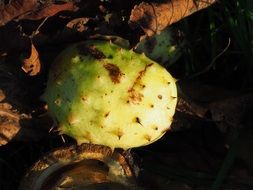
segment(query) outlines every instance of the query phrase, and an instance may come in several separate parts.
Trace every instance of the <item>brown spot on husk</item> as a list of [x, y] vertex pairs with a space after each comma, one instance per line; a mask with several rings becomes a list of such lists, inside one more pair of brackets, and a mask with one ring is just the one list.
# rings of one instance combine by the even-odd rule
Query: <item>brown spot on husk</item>
[[172, 100], [174, 100], [178, 97], [173, 96], [171, 96]]
[[110, 112], [106, 112], [108, 113], [105, 113], [104, 117], [109, 117], [107, 116], [111, 113]]
[[115, 64], [107, 63], [109, 64], [105, 64], [104, 67], [109, 73], [110, 79], [111, 77], [112, 82], [116, 84], [116, 83], [120, 83], [120, 79], [123, 74], [120, 70], [118, 66], [114, 65]]
[[81, 96], [81, 100], [84, 102], [88, 101], [87, 100], [87, 97], [85, 96]]
[[151, 63], [146, 65], [145, 64], [145, 68], [143, 70], [139, 71], [138, 75], [135, 80], [131, 88], [130, 87], [128, 91], [129, 93], [129, 97], [132, 103], [137, 104], [139, 103], [137, 102], [141, 102], [143, 97], [144, 97], [143, 94], [142, 94], [136, 90], [136, 86], [138, 85], [139, 86], [140, 84], [143, 89], [143, 85], [139, 83], [146, 72], [147, 70], [147, 69], [153, 65], [153, 63]]
[[153, 65], [153, 63], [152, 63], [145, 65], [145, 68], [143, 70], [139, 71], [139, 75], [137, 77], [135, 81], [135, 83], [139, 83], [137, 82], [140, 81], [142, 77], [143, 77], [147, 70], [147, 69]]
[[158, 126], [152, 126], [153, 129], [157, 131], [158, 130]]
[[162, 95], [158, 95], [158, 98], [161, 99], [162, 99]]
[[135, 104], [139, 104], [140, 101], [141, 103], [143, 96], [144, 98], [144, 95], [138, 92], [134, 89], [133, 88], [130, 92], [129, 99], [130, 97], [131, 102]]
[[145, 136], [144, 134], [144, 138], [148, 141], [151, 141], [151, 136], [147, 134]]
[[82, 55], [87, 56], [91, 56], [96, 59], [103, 59], [107, 57], [93, 45], [86, 46], [85, 44], [80, 44], [78, 45], [77, 46], [78, 52]]

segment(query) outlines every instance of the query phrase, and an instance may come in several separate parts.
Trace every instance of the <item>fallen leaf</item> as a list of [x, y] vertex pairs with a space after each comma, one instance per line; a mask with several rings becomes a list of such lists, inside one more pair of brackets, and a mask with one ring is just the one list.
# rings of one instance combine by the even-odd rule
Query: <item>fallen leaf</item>
[[135, 25], [139, 26], [143, 29], [147, 36], [151, 36], [161, 31], [173, 23], [174, 23], [195, 12], [205, 8], [214, 3], [216, 0], [167, 0], [157, 3], [148, 3], [144, 2], [134, 7], [131, 13], [130, 20], [130, 25], [134, 26]]
[[20, 16], [26, 13], [36, 7], [37, 3], [37, 1], [35, 0], [11, 0], [9, 4], [5, 5], [0, 12], [0, 26], [2, 26], [6, 24], [8, 22], [19, 16]]
[[6, 144], [11, 141], [36, 141], [48, 135], [48, 131], [52, 124], [52, 120], [47, 116], [38, 115], [45, 111], [40, 108], [37, 109], [37, 103], [35, 102], [36, 96], [28, 94], [30, 93], [28, 92], [35, 91], [33, 86], [28, 82], [27, 77], [23, 78], [24, 74], [20, 70], [16, 71], [12, 71], [9, 67], [13, 62], [7, 59], [0, 62], [0, 127], [0, 146]]
[[29, 58], [25, 59], [24, 59], [22, 67], [22, 70], [26, 73], [27, 73], [31, 76], [37, 75], [40, 71], [41, 69], [41, 65], [39, 57], [39, 53], [38, 52], [33, 44], [31, 44], [31, 52]]
[[86, 30], [87, 28], [87, 26], [85, 26], [90, 19], [86, 17], [81, 17], [83, 18], [78, 18], [71, 20], [68, 24], [67, 22], [66, 28], [71, 29], [78, 32], [82, 32]]
[[19, 121], [20, 119], [20, 115], [14, 111], [13, 112], [12, 107], [10, 104], [6, 103], [0, 103], [0, 146], [7, 144], [10, 140], [14, 138], [19, 131], [20, 129]]
[[48, 17], [51, 17], [62, 11], [76, 11], [77, 9], [77, 8], [73, 2], [66, 2], [68, 3], [60, 4], [51, 4], [45, 5], [39, 8], [35, 11], [34, 11], [29, 14], [24, 15], [18, 19], [38, 20]]
[[6, 96], [5, 96], [4, 92], [0, 89], [0, 102], [4, 100]]

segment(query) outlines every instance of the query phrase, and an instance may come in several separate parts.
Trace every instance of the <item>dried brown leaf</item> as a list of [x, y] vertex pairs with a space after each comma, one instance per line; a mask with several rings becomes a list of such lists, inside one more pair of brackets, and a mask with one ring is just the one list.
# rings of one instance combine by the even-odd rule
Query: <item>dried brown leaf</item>
[[3, 91], [0, 89], [0, 102], [3, 101], [6, 97]]
[[[22, 113], [13, 108], [10, 102], [5, 102], [8, 100], [1, 102], [0, 103], [0, 146], [4, 145], [13, 140], [13, 139], [18, 140], [27, 141], [32, 140], [36, 140], [40, 139], [44, 134], [45, 136], [43, 129], [44, 126], [39, 123], [34, 123], [30, 115], [26, 114], [27, 113]], [[39, 126], [37, 129], [36, 124]]]
[[12, 122], [8, 122], [0, 123], [0, 146], [7, 144], [11, 139], [13, 139], [20, 129], [19, 125], [17, 125], [17, 122], [16, 122], [10, 121]]
[[68, 24], [67, 22], [66, 28], [71, 29], [78, 32], [82, 32], [86, 30], [87, 28], [88, 27], [84, 25], [89, 21], [89, 18], [83, 17], [82, 18], [78, 18], [71, 20]]
[[53, 16], [62, 11], [76, 11], [77, 9], [77, 8], [73, 2], [66, 2], [68, 3], [60, 4], [52, 4], [44, 6], [38, 9], [38, 10], [31, 13], [23, 16], [22, 19], [36, 20], [40, 20], [40, 19]]
[[40, 61], [39, 54], [34, 45], [32, 43], [31, 46], [31, 52], [29, 58], [25, 59], [24, 59], [22, 67], [23, 71], [27, 73], [31, 76], [37, 75], [40, 71], [41, 69], [41, 65]]
[[159, 32], [168, 26], [184, 18], [185, 17], [190, 15], [195, 12], [205, 8], [214, 3], [216, 0], [166, 0], [159, 3], [149, 3], [143, 2], [140, 4], [135, 6], [131, 13], [130, 20], [131, 25], [138, 25], [145, 31], [146, 35], [151, 36]]
[[52, 122], [49, 117], [44, 116], [36, 117], [44, 111], [39, 106], [36, 102], [37, 96], [33, 95], [29, 92], [34, 91], [39, 88], [35, 88], [32, 84], [28, 82], [27, 78], [20, 77], [22, 71], [18, 70], [12, 71], [9, 66], [13, 63], [13, 59], [7, 59], [1, 60], [0, 69], [0, 146], [8, 143], [8, 142], [13, 140], [18, 141], [35, 141], [40, 139], [48, 134], [48, 128], [52, 127]]
[[4, 6], [4, 7], [0, 12], [0, 26], [6, 25], [5, 24], [13, 19], [26, 13], [36, 7], [37, 3], [37, 1], [35, 0], [12, 0], [14, 1], [10, 1], [10, 3]]
[[19, 114], [11, 110], [12, 108], [12, 106], [10, 104], [6, 103], [0, 103], [0, 146], [3, 145], [7, 144], [18, 132], [20, 130], [19, 119], [20, 119]]

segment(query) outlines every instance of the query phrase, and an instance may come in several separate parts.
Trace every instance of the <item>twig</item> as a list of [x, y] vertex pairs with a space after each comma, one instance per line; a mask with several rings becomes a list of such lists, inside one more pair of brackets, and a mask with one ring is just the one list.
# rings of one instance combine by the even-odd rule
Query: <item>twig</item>
[[207, 72], [208, 71], [213, 67], [217, 59], [223, 55], [228, 49], [231, 43], [231, 39], [229, 37], [228, 42], [228, 43], [224, 49], [216, 56], [214, 58], [210, 64], [201, 71], [194, 74], [189, 77], [188, 79], [191, 79], [196, 77]]

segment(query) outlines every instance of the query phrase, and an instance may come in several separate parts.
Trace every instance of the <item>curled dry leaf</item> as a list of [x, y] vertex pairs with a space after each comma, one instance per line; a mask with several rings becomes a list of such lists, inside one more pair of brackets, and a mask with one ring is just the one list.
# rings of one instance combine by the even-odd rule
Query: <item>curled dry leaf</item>
[[149, 3], [143, 2], [140, 4], [135, 6], [131, 13], [130, 20], [131, 25], [139, 25], [143, 29], [147, 36], [151, 36], [159, 32], [168, 26], [184, 18], [185, 17], [190, 15], [195, 12], [205, 8], [214, 3], [217, 0], [200, 0], [202, 1], [196, 0], [168, 0], [157, 3]]
[[31, 52], [29, 58], [25, 59], [24, 59], [22, 67], [23, 71], [27, 73], [31, 76], [37, 75], [40, 71], [41, 69], [41, 65], [39, 57], [39, 53], [38, 52], [33, 44], [31, 44]]
[[13, 19], [22, 15], [26, 13], [36, 7], [37, 3], [37, 1], [35, 0], [12, 0], [14, 1], [10, 1], [10, 3], [4, 6], [2, 10], [0, 12], [0, 26], [6, 25], [5, 24]]

